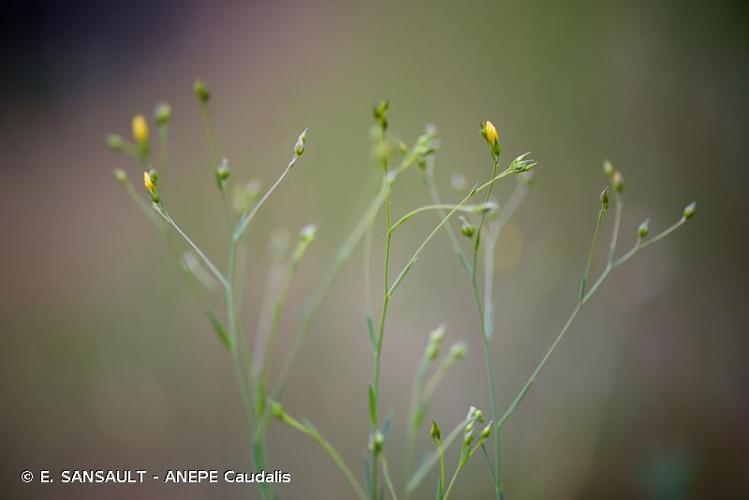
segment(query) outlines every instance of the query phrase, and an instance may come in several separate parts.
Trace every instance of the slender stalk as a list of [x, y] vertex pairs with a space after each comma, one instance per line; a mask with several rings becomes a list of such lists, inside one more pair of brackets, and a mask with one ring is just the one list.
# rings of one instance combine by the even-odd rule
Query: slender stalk
[[443, 453], [462, 432], [469, 419], [465, 418], [454, 427], [441, 443], [441, 447], [431, 453], [422, 461], [421, 465], [408, 481], [406, 485], [406, 494], [412, 494], [429, 472], [438, 462], [440, 458], [440, 454]]
[[388, 463], [384, 453], [380, 455], [380, 461], [382, 465], [383, 475], [386, 484], [391, 497], [394, 500], [398, 500], [398, 499], [389, 471]]
[[[426, 205], [413, 210], [400, 218], [396, 223], [391, 226], [390, 230], [394, 232], [398, 227], [412, 218], [416, 215], [429, 211], [442, 211], [455, 209], [457, 205], [447, 204], [434, 204], [432, 205]], [[471, 206], [464, 206], [456, 208], [460, 211], [467, 213], [472, 213], [479, 212], [486, 209], [486, 205], [473, 205]]]
[[330, 442], [325, 439], [319, 432], [303, 424], [284, 412], [280, 417], [281, 422], [303, 433], [321, 446], [335, 463], [344, 475], [359, 499], [364, 500], [368, 498], [363, 488], [358, 481], [353, 473], [337, 451]]
[[284, 170], [274, 183], [264, 194], [249, 212], [243, 213], [233, 233], [232, 240], [239, 241], [246, 230], [248, 225], [265, 202], [286, 177], [299, 158], [295, 153]]
[[225, 290], [229, 289], [230, 285], [227, 280], [214, 264], [207, 256], [189, 237], [163, 208], [157, 207], [158, 212], [175, 230], [200, 258]]
[[659, 241], [680, 227], [686, 220], [683, 216], [681, 219], [665, 230], [647, 241], [642, 242], [638, 241], [633, 248], [618, 259], [607, 265], [599, 277], [583, 297], [579, 299], [572, 313], [550, 347], [522, 387], [510, 405], [496, 425], [497, 434], [499, 433], [503, 425], [514, 412], [530, 390], [552, 354], [584, 306], [601, 286], [612, 270], [618, 267], [626, 262], [641, 250]]

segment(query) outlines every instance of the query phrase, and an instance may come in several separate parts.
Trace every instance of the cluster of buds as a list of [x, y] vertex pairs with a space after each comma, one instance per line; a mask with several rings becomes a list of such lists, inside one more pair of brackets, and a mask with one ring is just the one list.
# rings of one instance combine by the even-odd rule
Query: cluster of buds
[[420, 168], [426, 168], [426, 158], [436, 152], [440, 146], [440, 142], [437, 136], [437, 132], [435, 127], [429, 126], [425, 132], [417, 138], [416, 142], [409, 153], [411, 161], [416, 161]]
[[620, 171], [616, 170], [610, 162], [607, 159], [604, 163], [603, 169], [604, 173], [609, 179], [611, 187], [618, 193], [623, 192], [624, 184], [622, 175]]
[[430, 333], [429, 337], [429, 341], [425, 351], [424, 356], [427, 361], [432, 362], [438, 357], [445, 334], [445, 325], [440, 325]]
[[149, 194], [153, 203], [157, 205], [161, 203], [158, 186], [158, 181], [159, 177], [157, 171], [152, 169], [144, 172], [144, 185], [146, 190]]
[[522, 173], [527, 172], [531, 170], [537, 165], [536, 161], [529, 158], [530, 152], [526, 152], [513, 160], [509, 165], [508, 169], [514, 173]]
[[491, 121], [487, 120], [480, 124], [480, 132], [482, 136], [486, 141], [489, 147], [490, 152], [495, 159], [501, 154], [501, 146], [499, 140], [499, 134], [495, 126]]
[[486, 422], [482, 411], [472, 406], [471, 405], [466, 419], [467, 423], [464, 430], [464, 435], [461, 447], [461, 464], [465, 464], [475, 450], [487, 440], [491, 434], [493, 424], [491, 421], [483, 428], [479, 434], [479, 442], [472, 448], [475, 437], [475, 430], [477, 425]]

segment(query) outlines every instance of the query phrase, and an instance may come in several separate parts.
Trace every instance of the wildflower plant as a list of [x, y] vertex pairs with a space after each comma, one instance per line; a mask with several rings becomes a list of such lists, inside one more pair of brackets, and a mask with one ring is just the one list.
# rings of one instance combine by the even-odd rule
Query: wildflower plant
[[[319, 445], [344, 475], [357, 499], [409, 498], [436, 468], [435, 497], [442, 500], [455, 497], [460, 474], [475, 456], [480, 456], [497, 500], [505, 498], [501, 462], [501, 431], [534, 386], [548, 361], [580, 313], [611, 272], [694, 217], [696, 204], [689, 204], [675, 223], [651, 237], [649, 219], [636, 228], [634, 246], [619, 256], [617, 252], [624, 202], [624, 176], [608, 162], [603, 164], [607, 184], [600, 195], [591, 244], [588, 251], [575, 306], [557, 336], [505, 410], [499, 409], [493, 363], [489, 348], [494, 333], [493, 260], [501, 231], [526, 198], [536, 163], [527, 152], [502, 165], [502, 145], [499, 132], [490, 120], [479, 124], [490, 157], [487, 178], [470, 186], [460, 174], [452, 175], [451, 185], [464, 193], [457, 203], [445, 203], [437, 189], [434, 158], [440, 144], [435, 127], [429, 127], [409, 146], [389, 135], [388, 100], [373, 106], [373, 158], [381, 173], [380, 187], [341, 244], [311, 295], [306, 299], [300, 318], [291, 331], [290, 345], [275, 376], [270, 368], [282, 329], [283, 308], [294, 277], [306, 251], [317, 238], [318, 226], [312, 223], [302, 227], [292, 247], [288, 237], [278, 233], [270, 238], [271, 265], [266, 278], [266, 292], [253, 335], [248, 335], [240, 305], [242, 288], [237, 279], [238, 255], [258, 211], [291, 174], [307, 150], [308, 129], [303, 130], [292, 147], [289, 161], [265, 192], [258, 180], [235, 184], [229, 161], [218, 156], [210, 109], [211, 93], [205, 83], [197, 80], [193, 88], [201, 111], [210, 169], [221, 201], [227, 230], [226, 261], [221, 266], [192, 239], [169, 210], [168, 176], [168, 132], [173, 109], [165, 102], [156, 105], [153, 116], [158, 144], [153, 144], [148, 119], [138, 113], [132, 120], [132, 141], [112, 133], [104, 139], [111, 151], [133, 159], [142, 171], [144, 192], [136, 189], [123, 169], [114, 170], [115, 179], [161, 233], [192, 287], [222, 293], [224, 310], [218, 312], [206, 305], [207, 320], [231, 359], [249, 428], [255, 471], [267, 471], [277, 459], [268, 453], [267, 432], [272, 420], [300, 432]], [[383, 346], [387, 336], [389, 307], [402, 283], [432, 240], [440, 231], [445, 231], [474, 301], [490, 406], [488, 416], [475, 407], [446, 434], [429, 411], [440, 381], [467, 355], [464, 341], [454, 341], [445, 349], [447, 328], [441, 324], [431, 332], [415, 370], [406, 421], [403, 480], [395, 481], [388, 463], [392, 451], [389, 441], [394, 411], [383, 412], [381, 376]], [[372, 350], [372, 379], [366, 391], [370, 424], [363, 442], [364, 472], [360, 478], [328, 439], [311, 422], [294, 417], [282, 402], [290, 373], [314, 319], [336, 276], [361, 243], [363, 247], [366, 297], [363, 326]], [[399, 270], [393, 267], [392, 256], [397, 237], [412, 220], [429, 212], [437, 215], [435, 224]], [[428, 203], [398, 216], [391, 196], [401, 176], [413, 173], [423, 178]], [[384, 223], [383, 273], [378, 315], [371, 310], [373, 233], [380, 214]], [[614, 221], [605, 267], [593, 279], [592, 266], [604, 220], [612, 209]], [[495, 184], [511, 176], [516, 179], [514, 191], [501, 206], [491, 198]], [[275, 499], [279, 494], [269, 482], [258, 485], [262, 498]], [[418, 436], [430, 436], [433, 448], [419, 453]], [[446, 452], [457, 442], [457, 463], [448, 468]]]

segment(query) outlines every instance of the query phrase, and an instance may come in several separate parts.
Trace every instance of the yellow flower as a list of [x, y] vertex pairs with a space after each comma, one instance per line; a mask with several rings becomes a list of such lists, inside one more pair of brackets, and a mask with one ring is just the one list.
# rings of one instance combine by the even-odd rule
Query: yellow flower
[[147, 143], [149, 139], [149, 129], [148, 124], [144, 116], [139, 114], [133, 118], [132, 123], [132, 131], [133, 137], [138, 144], [142, 145]]
[[156, 186], [154, 180], [150, 174], [148, 173], [150, 172], [144, 172], [144, 185], [147, 191], [152, 195], [155, 193]]
[[487, 121], [483, 123], [482, 130], [482, 134], [490, 145], [490, 146], [494, 147], [498, 144], [499, 136], [497, 131], [495, 127], [492, 122], [487, 120]]

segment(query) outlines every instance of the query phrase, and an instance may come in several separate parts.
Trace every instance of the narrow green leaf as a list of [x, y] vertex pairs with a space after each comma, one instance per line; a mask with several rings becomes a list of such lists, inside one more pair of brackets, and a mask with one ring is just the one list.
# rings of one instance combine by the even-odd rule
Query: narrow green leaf
[[222, 344], [230, 351], [234, 350], [233, 349], [233, 342], [231, 338], [226, 331], [222, 324], [218, 318], [210, 309], [207, 313], [209, 320], [214, 331], [217, 335]]
[[264, 415], [266, 406], [266, 388], [264, 383], [259, 383], [258, 386], [257, 402], [256, 403], [258, 417]]
[[367, 332], [369, 340], [373, 350], [376, 350], [376, 344], [374, 324], [373, 319], [370, 313], [366, 311], [365, 315], [365, 319], [367, 328]]
[[376, 396], [375, 391], [372, 385], [369, 385], [368, 389], [369, 401], [369, 407], [370, 419], [372, 427], [375, 427], [377, 422], [377, 407]]

